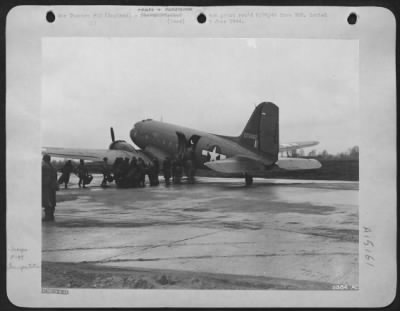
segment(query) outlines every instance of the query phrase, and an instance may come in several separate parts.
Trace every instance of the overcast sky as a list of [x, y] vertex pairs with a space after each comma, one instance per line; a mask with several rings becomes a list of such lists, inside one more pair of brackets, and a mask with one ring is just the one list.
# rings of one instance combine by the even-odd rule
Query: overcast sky
[[350, 40], [282, 39], [235, 39], [215, 38], [211, 39], [165, 38], [44, 38], [42, 42], [42, 146], [62, 147], [107, 148], [110, 141], [109, 127], [113, 125], [117, 138], [130, 142], [129, 132], [134, 123], [145, 118], [150, 118], [223, 135], [239, 135], [256, 105], [264, 101], [272, 101], [280, 107], [280, 142], [318, 140], [321, 144], [315, 148], [319, 151], [325, 149], [331, 153], [341, 152], [359, 143], [358, 50], [358, 42]]

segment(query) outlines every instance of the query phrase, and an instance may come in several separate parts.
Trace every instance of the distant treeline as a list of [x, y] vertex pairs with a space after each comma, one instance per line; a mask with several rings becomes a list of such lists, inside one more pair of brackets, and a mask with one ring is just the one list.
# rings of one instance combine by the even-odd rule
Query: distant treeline
[[313, 158], [327, 160], [358, 160], [359, 158], [359, 147], [357, 146], [353, 146], [346, 151], [335, 154], [331, 154], [326, 151], [328, 150], [323, 150], [322, 152], [316, 153], [318, 152], [314, 149], [307, 153], [307, 155], [303, 148], [296, 152], [292, 152], [292, 156], [295, 156], [309, 158]]

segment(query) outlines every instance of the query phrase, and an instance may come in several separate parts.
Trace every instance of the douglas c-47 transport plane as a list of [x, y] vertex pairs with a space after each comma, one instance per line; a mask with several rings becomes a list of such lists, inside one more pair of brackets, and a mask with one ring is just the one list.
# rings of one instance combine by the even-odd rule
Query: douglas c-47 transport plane
[[317, 169], [322, 166], [317, 160], [300, 158], [278, 158], [279, 153], [316, 145], [318, 142], [313, 141], [279, 144], [279, 109], [275, 104], [264, 102], [256, 107], [240, 136], [236, 137], [217, 135], [149, 119], [141, 121], [136, 123], [130, 133], [131, 140], [142, 150], [137, 150], [125, 141], [115, 140], [113, 130], [111, 129], [112, 142], [108, 150], [44, 147], [42, 152], [57, 157], [61, 157], [69, 159], [82, 159], [94, 161], [102, 161], [105, 156], [111, 164], [119, 157], [125, 158], [140, 157], [147, 163], [156, 158], [162, 163], [166, 157], [173, 158], [183, 156], [190, 150], [194, 156], [195, 168], [207, 168], [226, 175], [244, 176], [247, 186], [252, 184], [252, 176], [259, 176], [272, 169], [299, 170]]

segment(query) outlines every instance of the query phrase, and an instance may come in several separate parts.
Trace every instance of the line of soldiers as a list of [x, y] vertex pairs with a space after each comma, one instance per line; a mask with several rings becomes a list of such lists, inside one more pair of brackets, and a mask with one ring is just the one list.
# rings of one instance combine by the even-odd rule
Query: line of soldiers
[[[147, 164], [140, 158], [133, 157], [130, 161], [129, 158], [117, 158], [112, 167], [108, 163], [108, 158], [103, 158], [102, 169], [103, 179], [101, 183], [101, 187], [106, 187], [108, 183], [115, 181], [118, 186], [123, 188], [134, 187], [145, 187], [145, 177], [147, 174], [151, 186], [155, 186], [159, 185], [160, 166], [158, 160], [154, 159], [151, 163]], [[171, 177], [173, 184], [180, 184], [184, 173], [188, 178], [188, 183], [194, 183], [195, 170], [193, 159], [189, 156], [175, 157], [172, 160], [167, 156], [163, 162], [162, 169], [165, 181], [167, 185], [171, 185]], [[60, 170], [62, 174], [58, 180], [58, 184], [64, 184], [64, 188], [67, 189], [71, 174], [75, 173], [79, 178], [78, 186], [85, 188], [90, 183], [93, 178], [84, 163], [81, 159], [79, 165], [75, 168], [69, 159]]]
[[[155, 159], [147, 165], [142, 158], [133, 157], [130, 161], [129, 158], [117, 158], [113, 165], [112, 171], [113, 171], [116, 184], [121, 187], [145, 187], [145, 176], [148, 175], [150, 186], [155, 186], [159, 185], [160, 164], [157, 159]], [[195, 183], [195, 153], [193, 148], [188, 148], [184, 154], [175, 156], [174, 158], [166, 157], [162, 164], [162, 170], [166, 185], [170, 185], [172, 177], [172, 183], [177, 184], [181, 183], [183, 175], [184, 173], [188, 178], [188, 183]], [[110, 173], [107, 169], [107, 162], [103, 169], [104, 181], [109, 179]]]
[[[120, 187], [126, 188], [131, 187], [145, 187], [145, 176], [148, 175], [150, 186], [155, 186], [159, 185], [160, 166], [157, 158], [148, 165], [140, 158], [133, 157], [130, 162], [128, 158], [117, 158], [111, 169], [107, 158], [104, 158], [102, 168], [103, 178], [101, 186], [105, 187], [107, 183], [115, 180], [116, 184]], [[56, 203], [56, 192], [59, 188], [59, 184], [63, 184], [67, 188], [71, 174], [74, 173], [78, 175], [79, 179], [78, 186], [85, 188], [90, 183], [93, 178], [89, 173], [87, 168], [82, 159], [76, 169], [72, 164], [71, 160], [67, 161], [61, 170], [61, 176], [57, 181], [57, 172], [50, 162], [51, 158], [48, 154], [44, 154], [42, 164], [42, 206], [45, 212], [44, 221], [53, 221]], [[163, 162], [162, 170], [166, 185], [170, 185], [171, 181], [175, 184], [180, 184], [184, 172], [188, 179], [188, 183], [194, 183], [195, 170], [193, 157], [175, 157], [172, 160], [167, 156]]]
[[65, 189], [67, 189], [71, 173], [75, 173], [79, 178], [79, 180], [78, 185], [80, 189], [81, 187], [86, 188], [86, 185], [90, 183], [93, 178], [93, 176], [89, 173], [87, 168], [84, 163], [84, 160], [80, 160], [80, 162], [76, 169], [72, 164], [71, 160], [68, 160], [61, 170], [61, 175], [59, 179], [58, 180], [58, 184], [64, 184]]
[[81, 161], [76, 170], [69, 159], [61, 170], [62, 175], [57, 181], [57, 170], [52, 166], [51, 162], [51, 158], [49, 154], [44, 154], [42, 160], [42, 206], [44, 210], [45, 217], [44, 215], [43, 221], [54, 221], [54, 216], [56, 204], [56, 191], [59, 190], [59, 185], [64, 183], [66, 189], [69, 182], [70, 177], [71, 173], [76, 173], [79, 178], [79, 187], [83, 186], [84, 189], [86, 185], [90, 183], [93, 177], [88, 172], [83, 160], [79, 160]]
[[188, 178], [188, 183], [194, 183], [195, 171], [194, 164], [192, 159], [186, 159], [182, 157], [176, 157], [171, 160], [168, 156], [163, 163], [163, 173], [166, 185], [170, 185], [170, 181], [171, 177], [174, 184], [180, 184], [182, 179], [184, 173]]
[[[129, 158], [117, 158], [113, 165], [112, 171], [114, 174], [114, 178], [117, 185], [122, 188], [135, 187], [145, 187], [145, 176], [148, 175], [150, 186], [155, 186], [159, 185], [160, 166], [158, 160], [155, 159], [147, 165], [142, 158], [133, 157], [129, 162]], [[194, 164], [192, 159], [184, 159], [184, 157], [178, 157], [171, 159], [167, 156], [163, 162], [162, 169], [166, 185], [171, 185], [171, 177], [174, 184], [180, 184], [184, 173], [188, 178], [188, 183], [194, 183], [194, 179], [195, 173]], [[108, 180], [112, 173], [104, 166], [103, 174], [104, 178], [103, 181]]]
[[[123, 188], [134, 187], [145, 187], [145, 176], [148, 175], [150, 186], [155, 186], [159, 185], [159, 163], [157, 159], [154, 160], [148, 165], [144, 162], [142, 158], [133, 157], [130, 161], [129, 158], [117, 158], [113, 165], [113, 169], [114, 177], [115, 181], [118, 186]], [[111, 175], [108, 171], [107, 176]], [[103, 177], [105, 174], [103, 171]]]

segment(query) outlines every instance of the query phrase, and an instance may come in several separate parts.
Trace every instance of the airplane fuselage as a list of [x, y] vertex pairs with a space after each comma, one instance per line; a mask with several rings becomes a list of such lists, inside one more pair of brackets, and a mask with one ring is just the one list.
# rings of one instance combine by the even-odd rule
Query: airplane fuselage
[[195, 149], [195, 164], [197, 168], [206, 168], [204, 165], [205, 162], [222, 160], [239, 154], [251, 157], [260, 161], [266, 166], [270, 166], [274, 163], [263, 155], [254, 147], [254, 152], [247, 147], [242, 146], [236, 141], [234, 137], [228, 137], [212, 134], [197, 130], [153, 120], [144, 120], [136, 123], [130, 133], [130, 137], [135, 144], [143, 150], [158, 156], [158, 158], [173, 157], [177, 154], [179, 143], [177, 132], [183, 133], [187, 140], [195, 136], [199, 136]]
[[190, 162], [194, 163], [194, 168], [203, 169], [210, 169], [216, 173], [231, 176], [244, 176], [247, 185], [251, 185], [253, 176], [263, 176], [273, 169], [298, 170], [320, 169], [321, 165], [316, 159], [292, 158], [278, 158], [279, 152], [296, 150], [303, 147], [314, 146], [319, 142], [310, 141], [296, 142], [279, 145], [279, 109], [274, 103], [264, 102], [256, 106], [240, 135], [236, 137], [219, 135], [209, 133], [185, 127], [148, 119], [136, 123], [130, 132], [131, 140], [142, 150], [138, 150], [123, 140], [115, 140], [113, 129], [111, 127], [111, 144], [107, 150], [97, 150], [49, 147], [45, 152], [55, 156], [62, 156], [66, 158], [81, 159], [95, 161], [103, 161], [107, 159], [109, 163], [114, 163], [119, 158], [142, 158], [146, 164], [156, 159], [161, 163], [167, 158], [181, 160], [185, 166], [187, 175], [193, 172]]

